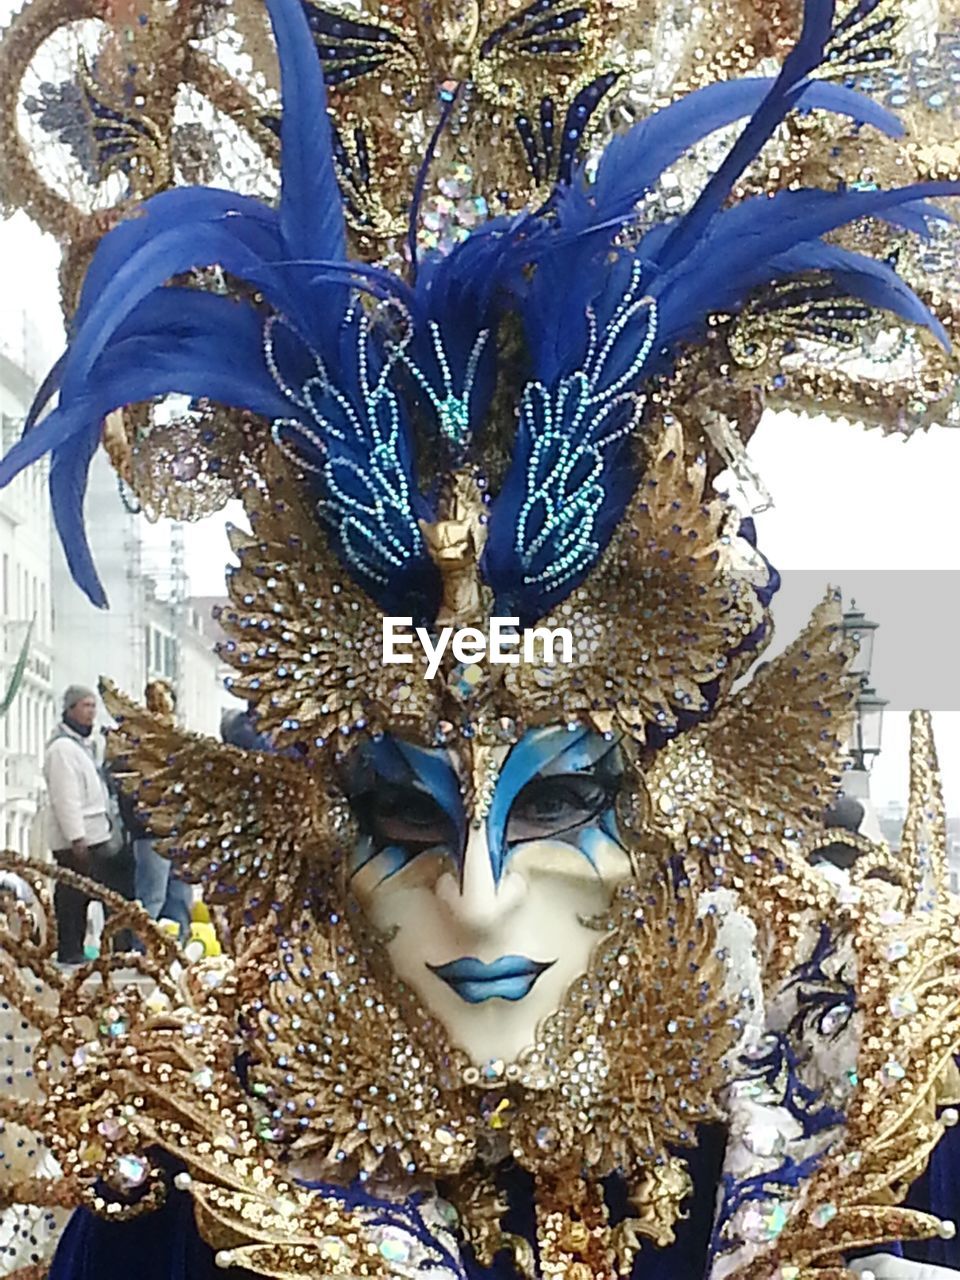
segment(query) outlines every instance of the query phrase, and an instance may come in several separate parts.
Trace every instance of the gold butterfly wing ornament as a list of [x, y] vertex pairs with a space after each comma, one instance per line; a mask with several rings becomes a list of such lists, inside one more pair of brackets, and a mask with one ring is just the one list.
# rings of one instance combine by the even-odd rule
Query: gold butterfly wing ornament
[[205, 900], [224, 909], [233, 929], [242, 929], [265, 915], [282, 920], [299, 910], [325, 880], [347, 824], [342, 796], [321, 766], [308, 770], [289, 757], [265, 752], [248, 752], [184, 730], [136, 705], [105, 680], [100, 688], [105, 706], [116, 721], [109, 747], [115, 777], [134, 796], [160, 852], [169, 857], [189, 881], [202, 883]]

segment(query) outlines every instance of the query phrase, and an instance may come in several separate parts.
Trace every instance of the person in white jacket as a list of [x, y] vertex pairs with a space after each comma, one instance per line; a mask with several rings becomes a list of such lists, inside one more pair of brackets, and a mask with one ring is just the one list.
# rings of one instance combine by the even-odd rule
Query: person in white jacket
[[[107, 790], [95, 755], [92, 734], [98, 706], [95, 691], [81, 685], [71, 685], [64, 694], [62, 718], [46, 748], [44, 771], [48, 795], [48, 840], [56, 863], [107, 886], [121, 888], [112, 884], [115, 859]], [[66, 965], [84, 961], [84, 938], [89, 895], [78, 888], [57, 882], [54, 897], [58, 936], [58, 960]]]

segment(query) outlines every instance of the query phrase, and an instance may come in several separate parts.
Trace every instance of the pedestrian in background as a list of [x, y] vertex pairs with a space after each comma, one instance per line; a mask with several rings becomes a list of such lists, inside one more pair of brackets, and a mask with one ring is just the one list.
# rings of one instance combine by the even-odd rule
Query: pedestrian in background
[[[110, 805], [105, 782], [97, 760], [92, 734], [98, 707], [96, 693], [84, 685], [71, 685], [64, 691], [62, 717], [45, 749], [44, 772], [48, 796], [47, 839], [57, 865], [81, 874], [106, 887], [124, 893], [122, 858], [116, 857], [123, 843], [109, 816]], [[90, 893], [57, 881], [53, 895], [58, 935], [58, 960], [66, 965], [84, 962], [84, 941]]]
[[[139, 814], [133, 797], [120, 788], [119, 796], [123, 822], [132, 843], [135, 866], [135, 894], [152, 920], [167, 919], [176, 922], [181, 945], [189, 941], [192, 921], [193, 887], [182, 879], [169, 859], [156, 852], [154, 838], [144, 817]], [[176, 707], [175, 692], [165, 680], [153, 680], [145, 687], [145, 702], [151, 712], [173, 724]]]

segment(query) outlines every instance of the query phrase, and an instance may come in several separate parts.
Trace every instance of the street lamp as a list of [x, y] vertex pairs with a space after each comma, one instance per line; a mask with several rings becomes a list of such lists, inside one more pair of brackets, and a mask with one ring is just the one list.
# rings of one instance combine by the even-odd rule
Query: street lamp
[[858, 649], [849, 671], [858, 678], [859, 690], [856, 705], [856, 717], [850, 747], [853, 770], [867, 772], [881, 748], [883, 712], [888, 701], [878, 696], [870, 681], [875, 633], [879, 624], [867, 618], [866, 614], [851, 600], [850, 608], [842, 615], [842, 627], [845, 636], [856, 642]]
[[878, 623], [868, 619], [865, 613], [857, 608], [855, 600], [851, 599], [850, 608], [843, 613], [842, 626], [845, 638], [853, 641], [857, 646], [857, 651], [850, 669], [851, 673], [858, 677], [862, 686], [867, 684], [872, 664], [874, 641]]
[[872, 687], [864, 685], [857, 699], [856, 706], [856, 716], [851, 747], [854, 770], [868, 771], [881, 748], [883, 711], [888, 701], [878, 696]]

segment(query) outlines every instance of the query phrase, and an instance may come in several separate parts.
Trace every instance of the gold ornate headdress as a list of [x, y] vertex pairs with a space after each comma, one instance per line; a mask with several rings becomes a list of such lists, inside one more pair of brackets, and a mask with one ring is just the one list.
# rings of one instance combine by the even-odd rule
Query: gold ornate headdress
[[[0, 45], [0, 171], [6, 191], [66, 243], [64, 293], [73, 341], [46, 387], [60, 402], [0, 464], [0, 483], [49, 448], [57, 520], [77, 581], [104, 603], [82, 528], [81, 476], [102, 435], [122, 478], [150, 515], [200, 516], [240, 496], [252, 527], [234, 533], [224, 654], [275, 749], [244, 752], [189, 735], [107, 687], [119, 753], [161, 845], [225, 912], [233, 956], [172, 974], [170, 945], [117, 900], [107, 932], [130, 922], [150, 937], [140, 990], [107, 954], [72, 977], [56, 972], [45, 906], [11, 901], [0, 964], [37, 1042], [39, 1102], [2, 1102], [5, 1113], [42, 1136], [51, 1164], [6, 1192], [10, 1203], [90, 1203], [114, 1217], [147, 1211], [175, 1184], [192, 1191], [202, 1231], [222, 1257], [272, 1277], [402, 1273], [449, 1264], [454, 1227], [487, 1259], [506, 1242], [529, 1270], [529, 1244], [505, 1237], [493, 1169], [510, 1155], [535, 1175], [541, 1272], [595, 1280], [628, 1272], [640, 1242], [669, 1243], [690, 1184], [680, 1155], [703, 1120], [740, 1121], [744, 1099], [788, 1115], [805, 1178], [788, 1185], [778, 1153], [759, 1157], [763, 1196], [723, 1206], [715, 1243], [725, 1276], [838, 1277], [847, 1245], [934, 1233], [937, 1221], [891, 1207], [944, 1128], [935, 1113], [950, 1050], [960, 1039], [953, 912], [941, 884], [942, 819], [927, 721], [916, 721], [908, 853], [893, 909], [867, 880], [838, 905], [807, 863], [809, 832], [838, 783], [853, 696], [837, 600], [829, 595], [795, 644], [737, 688], [768, 639], [773, 575], [736, 510], [711, 487], [720, 466], [744, 467], [743, 449], [766, 404], [832, 410], [899, 430], [955, 418], [956, 238], [937, 203], [960, 171], [956, 145], [931, 85], [956, 48], [955, 13], [885, 3], [648, 8], [602, 1], [340, 7], [294, 0], [254, 3], [134, 4], [106, 15], [32, 0]], [[337, 767], [356, 741], [386, 732], [457, 750], [474, 812], [483, 812], [498, 754], [531, 727], [560, 721], [620, 739], [627, 769], [617, 818], [639, 873], [616, 897], [590, 969], [517, 1063], [469, 1063], [397, 981], [350, 894], [343, 860], [355, 833]], [[383, 616], [407, 616], [428, 634], [503, 617], [572, 635], [567, 662], [536, 647], [501, 669], [445, 654], [438, 672], [383, 661]], [[798, 1120], [794, 1094], [820, 1099], [836, 1085], [821, 1054], [786, 1036], [805, 992], [830, 997], [839, 1053], [852, 1056], [841, 1098]], [[627, 1180], [633, 1211], [614, 1227], [603, 1204], [602, 1178], [617, 1169]], [[152, 402], [175, 391], [191, 399], [161, 422]], [[397, 1198], [430, 1183], [450, 1198]], [[907, 122], [860, 94], [869, 83]], [[849, 1008], [850, 971], [867, 996]]]

